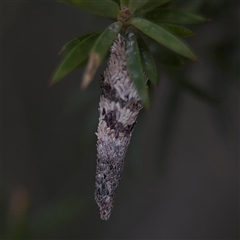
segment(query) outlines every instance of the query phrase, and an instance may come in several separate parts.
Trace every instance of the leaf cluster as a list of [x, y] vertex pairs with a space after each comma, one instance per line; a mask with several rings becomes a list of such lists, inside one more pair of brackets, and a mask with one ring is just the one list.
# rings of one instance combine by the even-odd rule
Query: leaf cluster
[[190, 49], [180, 38], [193, 36], [194, 34], [191, 30], [178, 24], [198, 24], [207, 22], [208, 20], [201, 16], [188, 12], [170, 8], [172, 0], [123, 0], [119, 1], [115, 0], [103, 0], [99, 1], [83, 0], [62, 0], [61, 2], [97, 15], [114, 19], [116, 20], [103, 31], [87, 34], [72, 40], [65, 44], [60, 53], [64, 53], [65, 56], [55, 72], [50, 85], [57, 83], [73, 70], [87, 65], [82, 82], [82, 87], [86, 88], [93, 79], [98, 68], [107, 55], [110, 47], [114, 41], [119, 32], [125, 37], [126, 45], [126, 58], [127, 66], [130, 77], [137, 89], [145, 106], [149, 108], [149, 103], [148, 90], [146, 86], [146, 75], [151, 84], [157, 85], [157, 72], [153, 57], [148, 45], [144, 40], [144, 36], [150, 38], [163, 46], [180, 55], [191, 60], [196, 61], [197, 57]]

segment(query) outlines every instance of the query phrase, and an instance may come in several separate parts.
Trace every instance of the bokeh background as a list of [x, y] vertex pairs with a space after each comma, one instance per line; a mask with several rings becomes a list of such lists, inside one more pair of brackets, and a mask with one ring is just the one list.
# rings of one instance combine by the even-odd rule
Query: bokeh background
[[98, 105], [100, 93], [100, 75], [106, 66], [105, 62], [86, 91], [79, 90], [83, 69], [76, 70], [55, 86], [47, 87], [53, 72], [62, 58], [57, 54], [65, 43], [75, 37], [97, 30], [103, 30], [111, 21], [53, 1], [1, 1], [1, 85], [2, 115], [1, 196], [1, 239], [239, 239], [239, 59], [240, 1], [200, 1], [177, 2], [191, 8], [198, 8], [198, 12], [211, 19], [209, 23], [191, 27], [198, 34], [186, 41], [200, 58], [198, 63], [189, 62], [183, 70], [169, 69], [158, 63], [159, 79], [159, 86], [152, 90], [152, 108], [150, 112], [142, 110], [139, 117], [126, 158], [122, 179], [117, 191], [115, 203], [111, 218], [107, 222], [100, 220], [97, 206], [94, 201], [94, 186], [96, 151], [96, 138], [95, 133], [98, 122]]

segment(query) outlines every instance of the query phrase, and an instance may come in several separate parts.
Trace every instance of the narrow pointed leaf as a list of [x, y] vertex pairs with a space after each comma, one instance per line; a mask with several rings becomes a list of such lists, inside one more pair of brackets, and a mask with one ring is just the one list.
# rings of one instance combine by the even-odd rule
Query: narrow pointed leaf
[[173, 34], [178, 37], [190, 37], [194, 35], [195, 35], [191, 30], [181, 26], [173, 24], [163, 23], [161, 24], [156, 24], [161, 27], [162, 27], [167, 30]]
[[122, 24], [118, 22], [114, 22], [116, 23], [111, 24], [98, 38], [92, 48], [91, 51], [87, 67], [84, 74], [82, 84], [82, 88], [86, 88], [88, 85], [92, 80], [99, 66], [107, 54], [111, 45], [120, 31], [122, 26]]
[[173, 0], [149, 0], [147, 3], [135, 10], [134, 14], [135, 16], [140, 15], [141, 15], [148, 12], [153, 10], [154, 9], [163, 5], [172, 1]]
[[96, 33], [86, 38], [82, 41], [69, 52], [63, 60], [57, 69], [52, 79], [51, 84], [51, 85], [54, 84], [59, 81], [63, 78], [73, 70], [77, 68], [88, 56], [90, 50], [97, 38], [100, 34]]
[[149, 98], [147, 88], [145, 83], [146, 79], [144, 75], [143, 70], [141, 63], [141, 59], [137, 42], [135, 34], [132, 31], [128, 30], [126, 38], [126, 61], [129, 75], [131, 80], [134, 84], [140, 96], [142, 101], [146, 108], [149, 108]]
[[79, 64], [76, 68], [79, 69], [87, 65], [88, 62], [87, 59], [88, 61], [87, 57], [84, 61]]
[[208, 22], [209, 20], [199, 15], [198, 15], [188, 12], [175, 9], [158, 9], [150, 12], [145, 15], [145, 18], [152, 21], [157, 22], [171, 23], [184, 24], [200, 24]]
[[103, 0], [99, 1], [93, 0], [62, 0], [60, 1], [67, 4], [81, 9], [92, 13], [97, 15], [112, 18], [117, 18], [118, 15], [120, 10], [118, 4], [110, 0]]
[[133, 18], [128, 22], [150, 37], [164, 46], [192, 60], [197, 60], [197, 59], [193, 52], [181, 41], [175, 36], [161, 27], [147, 20], [140, 18]]
[[137, 9], [141, 7], [148, 2], [150, 1], [148, 0], [140, 0], [142, 1], [138, 0], [130, 0], [129, 5], [129, 9], [133, 12]]
[[154, 60], [150, 51], [145, 42], [140, 38], [139, 37], [138, 42], [140, 54], [143, 70], [146, 74], [152, 84], [156, 86], [157, 82], [157, 71]]
[[87, 38], [88, 37], [96, 33], [89, 33], [91, 34], [86, 34], [82, 36], [75, 38], [66, 43], [63, 47], [59, 53], [60, 54], [67, 52], [69, 52], [81, 42]]

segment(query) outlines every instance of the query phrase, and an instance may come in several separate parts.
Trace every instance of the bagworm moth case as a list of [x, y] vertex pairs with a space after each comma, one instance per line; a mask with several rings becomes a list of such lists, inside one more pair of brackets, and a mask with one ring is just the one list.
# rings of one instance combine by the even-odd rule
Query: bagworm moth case
[[119, 33], [110, 50], [110, 59], [109, 57], [107, 68], [104, 73], [101, 86], [101, 93], [99, 107], [99, 112], [100, 114], [97, 132], [97, 163], [96, 170], [95, 193], [95, 200], [100, 210], [100, 215], [101, 219], [106, 220], [110, 217], [113, 206], [115, 192], [120, 180], [124, 164], [124, 159], [131, 137], [132, 132], [139, 112], [142, 107], [141, 101], [137, 91], [131, 80], [127, 71], [125, 52], [125, 44], [124, 39]]

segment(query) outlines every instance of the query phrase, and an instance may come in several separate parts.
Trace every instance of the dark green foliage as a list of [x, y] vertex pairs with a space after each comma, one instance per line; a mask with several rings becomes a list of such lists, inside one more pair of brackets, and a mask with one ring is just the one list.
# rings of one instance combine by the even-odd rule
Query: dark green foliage
[[[179, 65], [179, 54], [196, 62], [197, 58], [187, 45], [180, 40], [179, 37], [189, 37], [194, 35], [193, 31], [177, 24], [198, 24], [208, 22], [205, 18], [190, 12], [169, 8], [172, 2], [171, 0], [145, 0], [141, 1], [133, 0], [124, 0], [118, 1], [104, 0], [100, 2], [96, 1], [78, 0], [67, 1], [63, 0], [64, 3], [92, 13], [98, 15], [111, 18], [115, 18], [118, 21], [109, 26], [102, 34], [89, 34], [73, 39], [64, 46], [60, 53], [66, 52], [67, 55], [59, 66], [54, 75], [52, 83], [58, 82], [69, 73], [73, 70], [86, 64], [87, 57], [90, 56], [86, 70], [83, 77], [82, 87], [86, 88], [93, 78], [100, 64], [106, 56], [108, 51], [116, 36], [121, 30], [124, 32], [129, 31], [130, 27], [132, 32], [131, 39], [127, 39], [132, 42], [131, 50], [137, 55], [130, 56], [127, 51], [128, 70], [133, 81], [140, 95], [145, 106], [149, 106], [149, 102], [146, 85], [144, 81], [143, 70], [152, 84], [156, 85], [157, 81], [157, 74], [156, 67], [148, 47], [140, 39], [138, 46], [136, 34], [139, 30], [144, 35], [149, 37], [165, 47], [178, 54], [172, 55], [173, 59], [169, 62]], [[128, 43], [129, 50], [130, 46]]]

